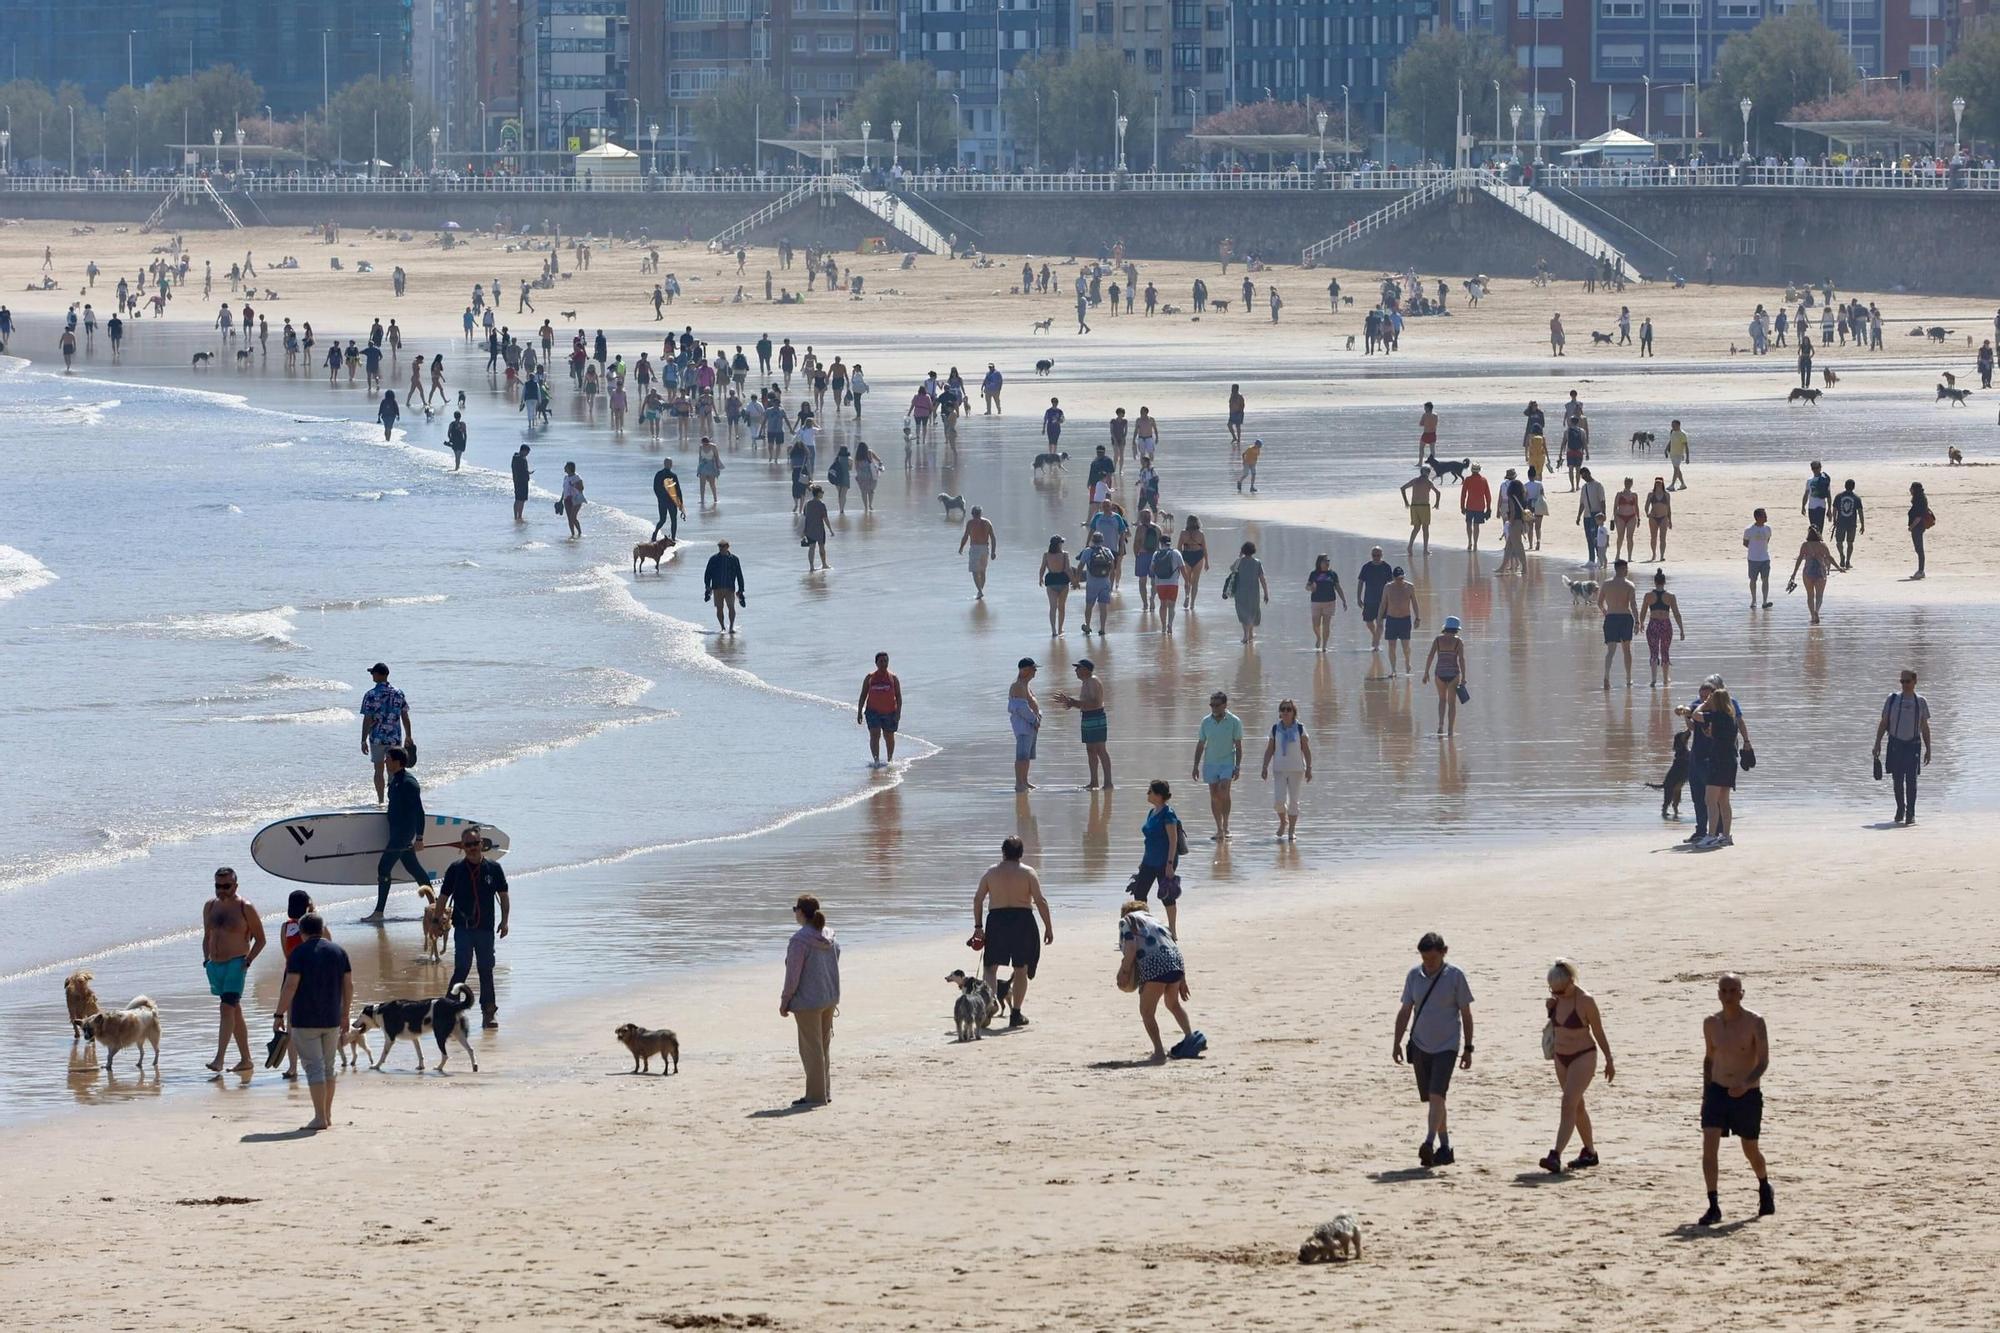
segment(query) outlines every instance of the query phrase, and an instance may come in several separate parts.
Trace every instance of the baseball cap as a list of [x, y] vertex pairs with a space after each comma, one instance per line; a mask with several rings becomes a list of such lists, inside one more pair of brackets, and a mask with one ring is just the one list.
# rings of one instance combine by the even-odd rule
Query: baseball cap
[[1086, 670], [1094, 672], [1095, 668], [1094, 662], [1088, 658], [1080, 658], [1074, 665], [1077, 670]]
[[1038, 669], [1038, 663], [1031, 657], [1024, 657], [1017, 662], [1017, 669]]
[[389, 674], [389, 668], [386, 664], [379, 661], [369, 668], [370, 674]]

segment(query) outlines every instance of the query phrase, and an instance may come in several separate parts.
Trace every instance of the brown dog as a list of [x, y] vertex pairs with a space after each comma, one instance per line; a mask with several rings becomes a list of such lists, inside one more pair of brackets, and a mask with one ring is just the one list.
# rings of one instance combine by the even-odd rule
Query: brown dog
[[80, 1038], [83, 1034], [83, 1021], [100, 1011], [100, 1004], [90, 984], [94, 976], [90, 971], [80, 970], [68, 976], [64, 983], [64, 991], [68, 1014], [73, 1028], [73, 1038]]
[[429, 961], [440, 964], [443, 960], [442, 956], [451, 928], [451, 911], [449, 905], [439, 900], [438, 896], [427, 886], [417, 890], [426, 903], [422, 921], [425, 953]]
[[337, 1054], [341, 1067], [353, 1067], [358, 1069], [361, 1061], [366, 1060], [372, 1063], [373, 1056], [367, 1041], [367, 1027], [357, 1019], [351, 1026], [340, 1033], [337, 1044]]
[[635, 577], [639, 574], [642, 563], [648, 558], [654, 562], [656, 576], [660, 571], [660, 562], [664, 553], [676, 544], [673, 538], [669, 537], [652, 542], [643, 542], [636, 544], [632, 549], [633, 573]]
[[99, 1012], [82, 1021], [82, 1034], [86, 1040], [95, 1042], [107, 1050], [105, 1066], [108, 1073], [115, 1055], [128, 1047], [138, 1047], [137, 1063], [143, 1069], [146, 1044], [151, 1044], [156, 1072], [159, 1058], [160, 1032], [157, 1007], [149, 997], [135, 997], [128, 1009], [114, 1012]]
[[678, 1070], [679, 1048], [677, 1036], [673, 1031], [661, 1029], [644, 1029], [633, 1023], [625, 1023], [616, 1028], [615, 1035], [634, 1057], [633, 1073], [650, 1072], [650, 1059], [657, 1055], [662, 1059], [662, 1076], [668, 1075], [670, 1059], [674, 1073]]

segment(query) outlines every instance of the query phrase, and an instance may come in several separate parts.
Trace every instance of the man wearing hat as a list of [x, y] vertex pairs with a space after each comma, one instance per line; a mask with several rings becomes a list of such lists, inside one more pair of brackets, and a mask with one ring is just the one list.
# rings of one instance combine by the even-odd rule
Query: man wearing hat
[[374, 685], [364, 695], [360, 709], [363, 720], [361, 750], [372, 759], [377, 804], [385, 802], [386, 764], [388, 752], [392, 747], [405, 746], [406, 756], [414, 756], [414, 735], [406, 699], [401, 691], [388, 683], [389, 667], [384, 663], [378, 662], [369, 669]]
[[1031, 764], [1036, 754], [1036, 744], [1042, 720], [1039, 704], [1032, 690], [1032, 682], [1038, 670], [1037, 662], [1031, 657], [1024, 657], [1017, 663], [1017, 678], [1010, 686], [1008, 694], [1008, 715], [1015, 742], [1015, 760], [1016, 792], [1023, 792], [1034, 789], [1028, 779]]
[[1105, 693], [1102, 683], [1096, 678], [1094, 662], [1088, 658], [1081, 658], [1073, 666], [1081, 685], [1077, 694], [1060, 693], [1055, 697], [1065, 708], [1081, 711], [1081, 738], [1085, 747], [1089, 769], [1089, 782], [1084, 790], [1113, 789], [1112, 767], [1107, 748], [1108, 732]]

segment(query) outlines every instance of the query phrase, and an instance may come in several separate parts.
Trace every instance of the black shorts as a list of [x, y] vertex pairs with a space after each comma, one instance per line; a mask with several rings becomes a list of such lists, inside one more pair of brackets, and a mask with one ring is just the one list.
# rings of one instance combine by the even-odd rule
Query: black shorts
[[1725, 1137], [1731, 1135], [1753, 1141], [1759, 1139], [1763, 1106], [1761, 1089], [1753, 1088], [1740, 1097], [1731, 1097], [1725, 1086], [1711, 1081], [1706, 1084], [1701, 1105], [1700, 1119], [1703, 1130], [1718, 1129]]
[[985, 923], [986, 942], [984, 952], [984, 965], [992, 967], [1010, 967], [1030, 978], [1035, 976], [1041, 949], [1041, 936], [1033, 910], [1029, 908], [997, 908], [990, 912]]
[[1433, 1095], [1442, 1096], [1447, 1095], [1459, 1053], [1455, 1048], [1434, 1054], [1426, 1052], [1412, 1046], [1410, 1054], [1420, 1102], [1426, 1102]]
[[1128, 892], [1136, 901], [1145, 902], [1156, 884], [1162, 904], [1171, 904], [1177, 902], [1182, 892], [1180, 877], [1176, 874], [1170, 875], [1161, 867], [1142, 864], [1128, 883]]

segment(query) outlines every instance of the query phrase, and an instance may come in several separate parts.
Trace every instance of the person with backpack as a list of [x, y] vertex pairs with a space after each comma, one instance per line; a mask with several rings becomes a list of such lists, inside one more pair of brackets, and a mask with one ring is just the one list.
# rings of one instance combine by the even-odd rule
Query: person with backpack
[[[1917, 673], [1905, 668], [1900, 675], [1900, 692], [1889, 696], [1883, 706], [1874, 743], [1874, 771], [1878, 780], [1885, 770], [1892, 776], [1896, 824], [1915, 824], [1918, 777], [1923, 766], [1931, 762], [1932, 750], [1929, 701], [1916, 691]], [[1885, 738], [1888, 746], [1887, 762], [1882, 758]]]
[[1296, 701], [1287, 698], [1280, 701], [1278, 708], [1279, 721], [1272, 726], [1262, 762], [1260, 777], [1274, 781], [1274, 804], [1278, 822], [1276, 840], [1296, 842], [1302, 786], [1312, 780], [1312, 753], [1308, 735], [1299, 718]]
[[[868, 727], [872, 769], [886, 768], [893, 762], [896, 732], [899, 724], [903, 698], [899, 679], [888, 671], [889, 654], [879, 651], [874, 658], [875, 669], [863, 679], [857, 706], [856, 721]], [[886, 760], [882, 753], [886, 744]]]
[[1172, 544], [1164, 541], [1152, 555], [1151, 578], [1161, 620], [1161, 633], [1169, 635], [1173, 633], [1185, 558]]
[[1139, 520], [1133, 543], [1133, 567], [1137, 582], [1143, 610], [1151, 610], [1153, 603], [1152, 572], [1154, 554], [1166, 543], [1163, 534], [1154, 521], [1151, 508], [1141, 507], [1138, 516]]
[[1094, 608], [1097, 614], [1097, 633], [1105, 634], [1113, 575], [1117, 568], [1117, 554], [1106, 544], [1102, 531], [1093, 530], [1079, 561], [1084, 574], [1086, 603], [1083, 620], [1083, 631], [1087, 637], [1091, 632], [1091, 615]]

